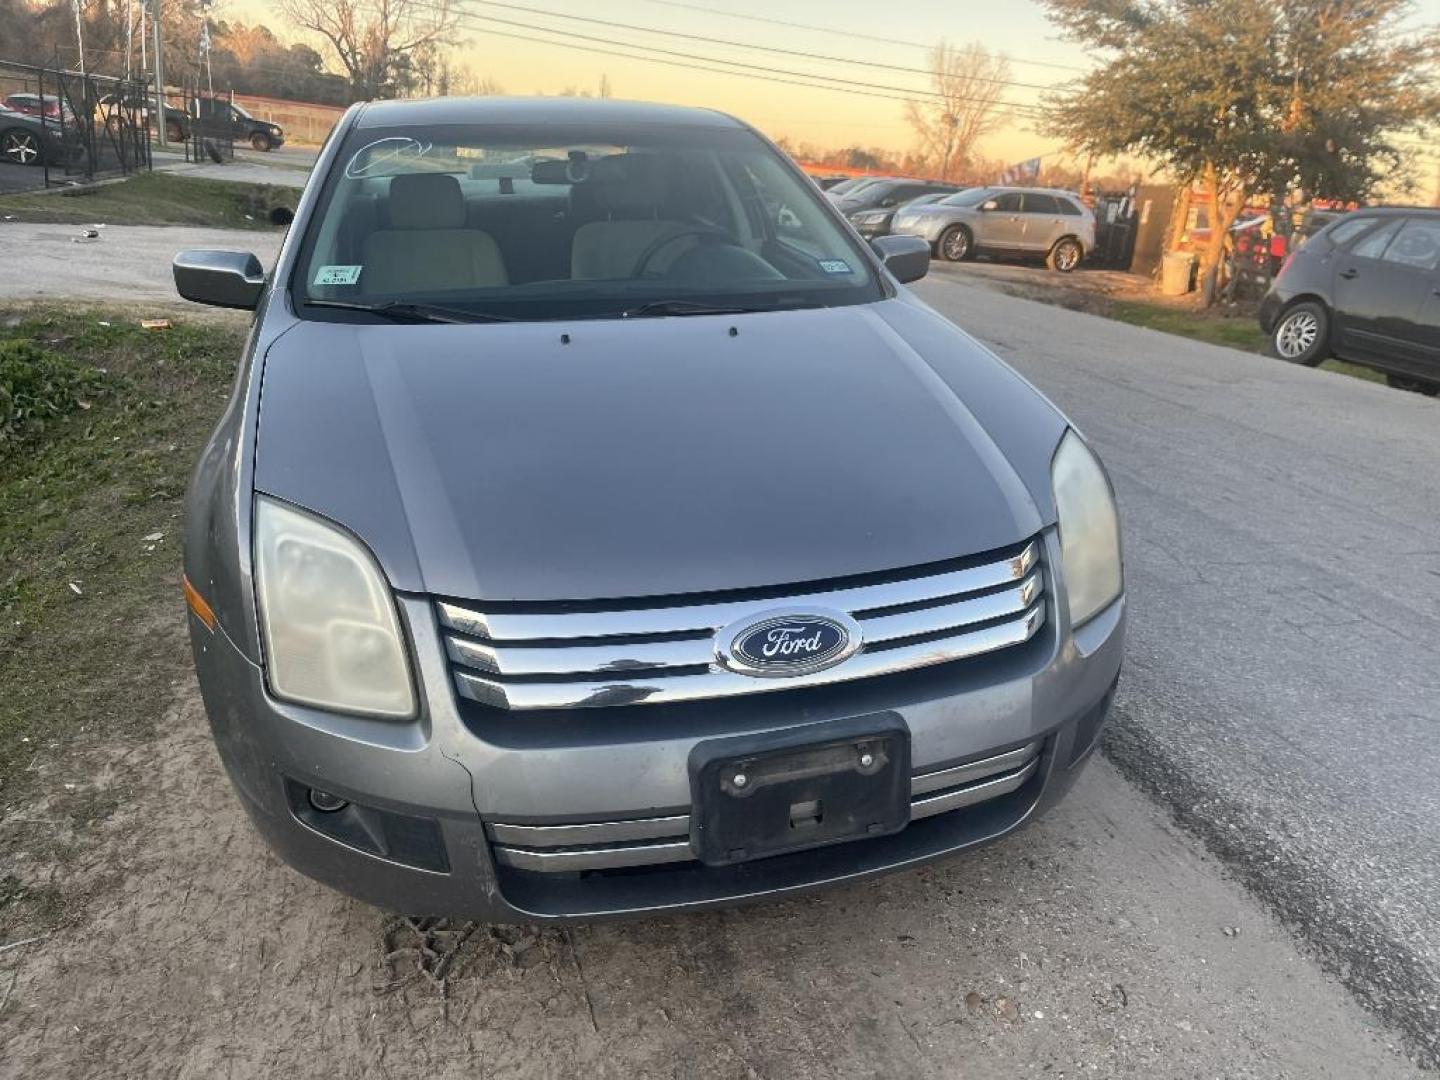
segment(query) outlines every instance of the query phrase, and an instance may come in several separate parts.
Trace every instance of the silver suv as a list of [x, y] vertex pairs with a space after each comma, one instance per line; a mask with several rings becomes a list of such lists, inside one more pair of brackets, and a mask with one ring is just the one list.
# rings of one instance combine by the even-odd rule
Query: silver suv
[[929, 241], [936, 256], [949, 261], [962, 261], [977, 253], [999, 256], [1044, 256], [1049, 267], [1062, 273], [1075, 270], [1095, 244], [1095, 217], [1075, 193], [1054, 189], [986, 187], [970, 189], [932, 204], [904, 207], [895, 215], [891, 228], [892, 234], [920, 236]]

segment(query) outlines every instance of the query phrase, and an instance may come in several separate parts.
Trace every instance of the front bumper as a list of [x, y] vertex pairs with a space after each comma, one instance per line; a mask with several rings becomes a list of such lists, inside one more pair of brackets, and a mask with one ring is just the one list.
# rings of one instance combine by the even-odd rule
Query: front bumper
[[[522, 713], [482, 708], [455, 695], [432, 604], [419, 597], [401, 599], [402, 615], [413, 643], [423, 706], [419, 720], [401, 724], [345, 716], [276, 701], [265, 690], [263, 673], [224, 637], [190, 620], [197, 668], [219, 753], [255, 825], [273, 848], [295, 868], [337, 889], [389, 910], [507, 922], [596, 917], [703, 907], [789, 893], [911, 866], [998, 838], [1037, 816], [1062, 798], [1098, 738], [1122, 662], [1124, 598], [1073, 634], [1052, 606], [1043, 631], [1026, 644], [992, 655], [873, 680], [724, 701]], [[897, 833], [722, 868], [691, 861], [579, 873], [533, 871], [497, 860], [494, 827], [556, 826], [662, 818], [690, 812], [690, 751], [705, 739], [825, 723], [883, 711], [900, 717], [909, 731], [913, 774], [927, 774], [1021, 750], [1033, 764], [1020, 784], [989, 800], [917, 820]], [[353, 802], [344, 815], [320, 816], [305, 801], [311, 787]], [[1053, 532], [1046, 542], [1050, 566], [1059, 563]]]

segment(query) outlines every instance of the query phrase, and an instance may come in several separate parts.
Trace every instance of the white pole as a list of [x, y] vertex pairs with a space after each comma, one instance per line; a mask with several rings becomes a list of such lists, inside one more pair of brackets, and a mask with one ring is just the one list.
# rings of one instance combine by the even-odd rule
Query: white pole
[[125, 47], [124, 79], [128, 82], [131, 78], [134, 22], [133, 0], [126, 0], [126, 24]]
[[78, 68], [81, 75], [85, 75], [85, 64], [83, 46], [81, 0], [74, 0], [75, 21], [77, 38]]

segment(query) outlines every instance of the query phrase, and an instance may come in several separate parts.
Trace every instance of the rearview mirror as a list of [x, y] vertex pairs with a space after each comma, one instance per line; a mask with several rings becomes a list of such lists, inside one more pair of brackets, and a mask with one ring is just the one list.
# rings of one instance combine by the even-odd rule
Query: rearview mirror
[[173, 259], [172, 268], [177, 290], [182, 297], [193, 302], [222, 307], [252, 310], [256, 307], [265, 283], [265, 272], [257, 257], [252, 253], [218, 250], [187, 250], [180, 253]]
[[922, 237], [906, 235], [886, 235], [871, 240], [871, 245], [888, 271], [902, 284], [909, 283], [921, 279], [928, 273], [931, 251], [929, 243]]

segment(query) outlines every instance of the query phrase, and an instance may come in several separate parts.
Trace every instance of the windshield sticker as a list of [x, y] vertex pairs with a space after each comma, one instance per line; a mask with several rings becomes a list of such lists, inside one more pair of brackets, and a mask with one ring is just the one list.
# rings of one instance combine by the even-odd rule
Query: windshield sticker
[[837, 259], [820, 260], [819, 265], [822, 270], [829, 274], [847, 274], [851, 272], [851, 268], [846, 261]]
[[431, 151], [433, 144], [408, 137], [392, 136], [369, 143], [357, 150], [346, 165], [345, 176], [351, 179], [358, 179], [373, 175], [386, 175], [385, 166], [395, 166], [397, 171], [406, 171], [405, 163], [423, 157]]
[[319, 268], [314, 283], [317, 286], [355, 285], [361, 276], [362, 266], [356, 265], [327, 265]]

